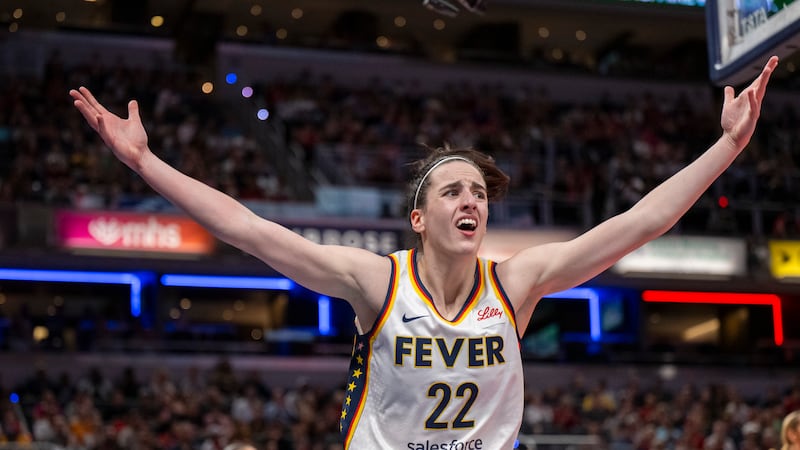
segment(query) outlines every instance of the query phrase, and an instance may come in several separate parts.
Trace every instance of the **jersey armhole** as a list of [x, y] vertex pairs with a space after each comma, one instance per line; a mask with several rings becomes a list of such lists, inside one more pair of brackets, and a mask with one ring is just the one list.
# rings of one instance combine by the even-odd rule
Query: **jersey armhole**
[[380, 329], [379, 325], [382, 324], [393, 305], [397, 288], [399, 272], [398, 271], [398, 263], [396, 254], [391, 254], [387, 256], [389, 259], [391, 264], [390, 277], [385, 298], [382, 306], [378, 313], [374, 322], [366, 332], [364, 332], [358, 317], [354, 318], [357, 333], [361, 336], [372, 336]]
[[515, 332], [517, 336], [518, 342], [522, 341], [520, 331], [517, 326], [516, 315], [515, 310], [508, 297], [500, 281], [496, 271], [497, 269], [497, 264], [495, 261], [487, 260], [486, 262], [489, 269], [490, 281], [494, 288], [498, 298], [502, 302], [504, 307], [511, 318], [513, 323]]

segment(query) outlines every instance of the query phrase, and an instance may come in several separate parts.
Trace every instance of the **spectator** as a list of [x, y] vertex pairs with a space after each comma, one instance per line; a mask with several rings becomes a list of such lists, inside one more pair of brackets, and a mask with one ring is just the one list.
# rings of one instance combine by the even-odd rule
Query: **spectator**
[[781, 443], [782, 445], [781, 450], [796, 450], [800, 449], [800, 411], [793, 411], [786, 415], [782, 423], [781, 430]]

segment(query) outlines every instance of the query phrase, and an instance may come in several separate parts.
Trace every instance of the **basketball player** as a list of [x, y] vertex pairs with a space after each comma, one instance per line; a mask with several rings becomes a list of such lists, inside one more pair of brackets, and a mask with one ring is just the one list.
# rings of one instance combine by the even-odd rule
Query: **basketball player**
[[784, 419], [782, 423], [781, 434], [781, 439], [782, 445], [781, 450], [800, 450], [800, 410], [789, 413]]
[[356, 313], [358, 329], [339, 426], [347, 449], [478, 450], [512, 449], [523, 413], [523, 376], [518, 337], [526, 328], [537, 303], [544, 295], [574, 287], [601, 273], [626, 254], [669, 230], [747, 145], [755, 129], [766, 87], [779, 59], [772, 56], [757, 79], [736, 97], [732, 87], [725, 87], [721, 117], [722, 135], [702, 156], [649, 193], [630, 210], [612, 218], [572, 240], [527, 248], [501, 263], [479, 259], [477, 254], [487, 229], [489, 201], [498, 200], [507, 189], [508, 178], [489, 157], [474, 150], [440, 149], [422, 161], [408, 191], [410, 226], [418, 236], [419, 246], [384, 257], [359, 248], [318, 245], [275, 223], [257, 216], [232, 198], [172, 168], [150, 150], [136, 100], [128, 104], [128, 119], [123, 119], [105, 109], [85, 87], [70, 91], [75, 106], [118, 158], [154, 188], [222, 240], [260, 258], [271, 267], [315, 292], [347, 300]]

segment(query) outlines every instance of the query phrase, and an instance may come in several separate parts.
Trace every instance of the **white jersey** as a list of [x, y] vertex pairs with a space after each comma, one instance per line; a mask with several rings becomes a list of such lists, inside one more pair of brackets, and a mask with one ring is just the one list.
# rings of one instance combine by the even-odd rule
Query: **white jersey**
[[497, 450], [513, 448], [521, 423], [523, 411], [523, 373], [514, 313], [497, 279], [494, 261], [477, 260], [474, 286], [462, 309], [452, 321], [442, 318], [417, 272], [416, 250], [404, 250], [388, 255], [392, 262], [392, 276], [384, 305], [371, 331], [356, 337], [340, 423], [346, 449], [363, 450], [389, 449], [436, 450]]

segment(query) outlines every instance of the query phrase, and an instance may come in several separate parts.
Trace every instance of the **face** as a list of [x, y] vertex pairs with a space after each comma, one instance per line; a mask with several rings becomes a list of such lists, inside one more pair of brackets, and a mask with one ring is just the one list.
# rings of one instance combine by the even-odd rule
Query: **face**
[[790, 448], [796, 448], [800, 449], [800, 419], [793, 426], [787, 429], [786, 435], [788, 443], [794, 446]]
[[488, 217], [488, 202], [485, 182], [479, 170], [469, 163], [457, 160], [444, 163], [427, 176], [430, 184], [427, 190], [424, 206], [411, 212], [411, 222], [413, 230], [421, 235], [424, 248], [443, 250], [448, 252], [477, 254], [477, 251], [486, 232], [486, 224]]
[[792, 413], [785, 417], [781, 434], [781, 438], [784, 444], [789, 444], [789, 449], [800, 449], [800, 416], [796, 413]]

